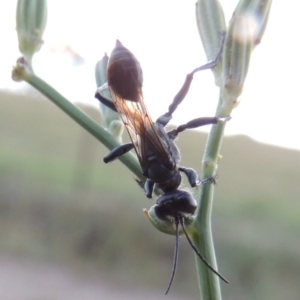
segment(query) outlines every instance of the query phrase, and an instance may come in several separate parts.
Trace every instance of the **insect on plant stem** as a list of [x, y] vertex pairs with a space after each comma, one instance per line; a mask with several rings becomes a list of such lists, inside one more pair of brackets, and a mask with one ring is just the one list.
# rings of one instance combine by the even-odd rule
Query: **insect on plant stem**
[[[202, 70], [210, 69], [216, 66], [223, 49], [225, 34], [222, 32], [220, 46], [215, 59], [200, 67], [195, 69], [187, 75], [184, 84], [174, 98], [167, 111], [154, 122], [151, 118], [145, 104], [142, 91], [143, 75], [140, 64], [133, 54], [118, 41], [109, 59], [107, 67], [107, 82], [112, 96], [113, 102], [103, 96], [102, 92], [107, 86], [100, 87], [96, 92], [95, 97], [106, 106], [119, 113], [122, 120], [128, 132], [131, 142], [117, 147], [108, 153], [104, 158], [104, 162], [107, 163], [134, 149], [146, 180], [144, 184], [139, 182], [148, 198], [152, 198], [154, 189], [158, 189], [161, 193], [154, 206], [154, 211], [157, 218], [163, 222], [175, 222], [175, 246], [173, 268], [171, 278], [166, 293], [167, 294], [172, 284], [176, 271], [178, 256], [179, 223], [187, 239], [192, 248], [207, 267], [223, 280], [228, 281], [222, 276], [206, 261], [193, 244], [188, 235], [185, 228], [185, 220], [193, 215], [197, 207], [197, 202], [189, 192], [179, 189], [182, 180], [181, 173], [185, 174], [191, 187], [195, 187], [199, 182], [198, 176], [195, 169], [179, 166], [180, 152], [174, 142], [180, 132], [190, 129], [211, 124], [216, 124], [225, 120], [217, 117], [203, 117], [194, 119], [170, 131], [165, 131], [165, 127], [170, 121], [179, 104], [183, 101], [188, 91], [195, 73]], [[214, 183], [212, 179], [206, 179], [202, 182]]]

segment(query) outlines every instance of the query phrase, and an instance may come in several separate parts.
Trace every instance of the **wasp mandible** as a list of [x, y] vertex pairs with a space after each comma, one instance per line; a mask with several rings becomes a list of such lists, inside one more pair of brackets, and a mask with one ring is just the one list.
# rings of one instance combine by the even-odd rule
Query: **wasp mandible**
[[[171, 286], [175, 273], [177, 263], [178, 249], [179, 223], [187, 239], [193, 249], [202, 261], [219, 277], [226, 282], [228, 281], [220, 274], [206, 261], [193, 244], [188, 235], [185, 228], [185, 220], [194, 214], [197, 207], [197, 202], [189, 192], [178, 189], [181, 182], [181, 173], [185, 174], [191, 187], [194, 187], [201, 183], [214, 181], [210, 180], [199, 181], [197, 173], [194, 169], [179, 166], [180, 152], [174, 142], [178, 134], [186, 130], [210, 124], [215, 124], [225, 120], [215, 117], [205, 117], [194, 119], [166, 133], [165, 127], [170, 121], [174, 112], [186, 96], [195, 73], [202, 70], [214, 68], [217, 64], [222, 51], [225, 35], [222, 35], [220, 48], [215, 59], [196, 69], [187, 75], [183, 85], [173, 100], [166, 113], [153, 122], [144, 103], [142, 88], [143, 80], [143, 74], [140, 64], [133, 54], [117, 40], [116, 45], [107, 64], [107, 85], [99, 88], [95, 96], [99, 101], [113, 110], [118, 112], [130, 136], [131, 142], [115, 148], [104, 157], [104, 162], [107, 163], [134, 149], [138, 158], [143, 174], [147, 179], [143, 186], [146, 196], [151, 199], [155, 187], [163, 193], [156, 201], [155, 212], [158, 219], [175, 222], [176, 240], [172, 275], [166, 293], [167, 294]], [[103, 96], [100, 92], [109, 87], [112, 96], [113, 102]]]

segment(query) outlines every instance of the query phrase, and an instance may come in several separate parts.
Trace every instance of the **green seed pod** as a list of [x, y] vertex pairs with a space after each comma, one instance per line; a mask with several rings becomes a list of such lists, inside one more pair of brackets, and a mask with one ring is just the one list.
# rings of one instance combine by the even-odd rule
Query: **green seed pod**
[[19, 49], [29, 63], [31, 64], [32, 57], [35, 52], [39, 51], [43, 43], [42, 37], [46, 26], [47, 18], [47, 0], [19, 0], [17, 5], [16, 16], [16, 28], [18, 36], [19, 45]]
[[[220, 46], [220, 42], [221, 38], [220, 34], [226, 31], [225, 19], [222, 7], [218, 0], [198, 0], [196, 4], [196, 18], [198, 29], [203, 46], [208, 60], [214, 59]], [[215, 77], [216, 85], [220, 87], [220, 79], [222, 71], [222, 64], [221, 62], [212, 70]]]
[[[121, 142], [121, 138], [124, 130], [124, 125], [120, 118], [119, 114], [111, 109], [104, 105], [100, 102], [99, 104], [102, 124], [102, 126], [106, 128], [117, 140]], [[103, 58], [96, 64], [95, 71], [95, 75], [97, 86], [100, 87], [107, 83], [107, 66], [109, 58], [106, 53]], [[101, 93], [104, 97], [112, 101], [111, 94], [108, 85], [106, 90], [105, 88]]]

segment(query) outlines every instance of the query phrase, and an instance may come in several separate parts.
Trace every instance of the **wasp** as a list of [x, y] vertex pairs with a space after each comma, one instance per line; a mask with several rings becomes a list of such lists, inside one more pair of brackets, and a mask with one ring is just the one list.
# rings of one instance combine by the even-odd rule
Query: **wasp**
[[[140, 182], [148, 198], [152, 198], [154, 189], [160, 190], [163, 194], [156, 200], [155, 209], [156, 216], [161, 220], [174, 222], [175, 226], [176, 237], [172, 275], [166, 293], [167, 294], [173, 281], [176, 269], [178, 252], [179, 223], [187, 239], [193, 249], [198, 256], [206, 265], [211, 270], [224, 281], [229, 282], [211, 266], [198, 251], [190, 239], [185, 228], [185, 221], [194, 214], [197, 207], [197, 202], [189, 192], [178, 189], [181, 183], [181, 173], [185, 174], [191, 187], [213, 180], [199, 181], [197, 173], [194, 169], [179, 166], [180, 152], [174, 142], [178, 134], [186, 130], [210, 124], [216, 124], [222, 120], [216, 117], [205, 117], [194, 119], [170, 131], [166, 132], [165, 128], [172, 118], [173, 114], [188, 92], [194, 74], [202, 70], [214, 68], [217, 64], [222, 51], [224, 40], [224, 34], [222, 34], [220, 49], [215, 59], [189, 73], [186, 77], [184, 84], [174, 98], [166, 113], [161, 116], [153, 123], [145, 104], [142, 91], [143, 75], [140, 64], [134, 55], [117, 40], [116, 45], [112, 52], [107, 65], [107, 85], [100, 87], [96, 92], [95, 96], [99, 101], [113, 110], [118, 112], [128, 132], [131, 142], [115, 148], [104, 157], [104, 162], [107, 163], [134, 149], [146, 180], [144, 184]], [[101, 93], [105, 88], [109, 88], [112, 96], [113, 102], [104, 97]]]

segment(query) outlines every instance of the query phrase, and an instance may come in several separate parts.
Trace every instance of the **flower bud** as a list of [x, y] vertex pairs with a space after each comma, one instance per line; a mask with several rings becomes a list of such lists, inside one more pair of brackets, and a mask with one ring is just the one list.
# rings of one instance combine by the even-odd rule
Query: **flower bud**
[[236, 9], [230, 22], [225, 43], [223, 58], [223, 85], [221, 89], [222, 106], [220, 108], [220, 114], [229, 114], [232, 109], [238, 104], [238, 98], [242, 92], [244, 83], [247, 75], [252, 51], [262, 38], [267, 22], [271, 4], [271, 0], [241, 0]]
[[25, 57], [29, 64], [31, 64], [32, 57], [35, 52], [39, 51], [43, 43], [42, 36], [44, 32], [46, 26], [47, 16], [47, 0], [19, 0], [17, 5], [16, 16], [16, 28], [18, 36], [19, 46], [19, 50]]
[[[217, 53], [220, 46], [221, 37], [221, 33], [226, 31], [225, 19], [222, 7], [218, 0], [198, 0], [196, 4], [196, 17], [198, 29], [203, 46], [208, 60], [213, 60], [216, 56]], [[221, 56], [220, 61], [216, 67], [212, 69], [213, 73], [215, 77], [216, 85], [220, 87], [220, 80], [222, 69]]]
[[254, 39], [254, 46], [258, 45], [260, 42], [262, 38], [267, 24], [271, 6], [272, 2], [272, 0], [240, 0], [240, 1], [237, 6], [233, 15], [233, 17], [236, 15], [247, 15], [249, 19], [251, 18], [253, 23], [254, 23], [253, 27], [255, 28]]
[[234, 16], [229, 26], [227, 37], [225, 42], [224, 55], [223, 75], [225, 80], [225, 86], [233, 91], [234, 91], [236, 98], [241, 94], [244, 81], [246, 77], [250, 61], [250, 58], [253, 47], [254, 41], [255, 28], [253, 28], [253, 24], [250, 19], [246, 16]]
[[[106, 106], [100, 102], [99, 104], [100, 112], [101, 116], [102, 126], [106, 128], [117, 140], [121, 142], [121, 137], [123, 133], [124, 129], [124, 125], [120, 118], [119, 114]], [[107, 81], [107, 65], [109, 58], [105, 53], [103, 58], [96, 64], [95, 70], [95, 74], [96, 82], [98, 87], [103, 86]], [[104, 97], [112, 101], [112, 99], [109, 87], [107, 85], [107, 89], [102, 89], [101, 93]]]

